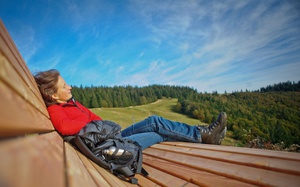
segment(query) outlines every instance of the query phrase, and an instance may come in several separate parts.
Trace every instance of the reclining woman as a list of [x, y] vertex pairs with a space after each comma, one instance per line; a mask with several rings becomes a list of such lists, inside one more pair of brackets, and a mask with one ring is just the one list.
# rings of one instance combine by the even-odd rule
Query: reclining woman
[[[151, 116], [124, 129], [121, 132], [122, 137], [126, 137], [136, 142], [144, 149], [156, 143], [167, 141], [179, 141], [212, 144], [220, 145], [225, 136], [226, 132], [227, 117], [225, 112], [221, 112], [218, 116], [215, 122], [214, 122], [208, 126], [201, 126], [203, 125], [194, 126], [179, 122], [169, 120], [159, 116]], [[57, 70], [51, 68], [51, 70], [39, 72], [34, 76], [45, 103], [54, 127], [62, 136], [77, 134], [85, 125], [94, 120], [101, 120], [103, 119], [95, 114], [72, 97], [71, 88], [65, 81]]]

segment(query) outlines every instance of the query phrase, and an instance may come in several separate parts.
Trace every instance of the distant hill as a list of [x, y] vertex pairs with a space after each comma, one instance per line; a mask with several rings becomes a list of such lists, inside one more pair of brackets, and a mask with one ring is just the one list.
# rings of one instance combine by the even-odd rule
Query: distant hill
[[246, 92], [242, 92], [240, 93], [226, 94], [220, 95], [204, 94], [200, 95], [198, 100], [179, 100], [175, 108], [175, 111], [183, 113], [195, 118], [199, 119], [204, 122], [209, 123], [213, 121], [213, 116], [215, 116], [221, 111], [225, 111], [228, 115], [228, 129], [233, 132], [233, 138], [241, 141], [245, 144], [255, 139], [259, 138], [262, 142], [275, 144], [283, 142], [287, 146], [300, 143], [300, 116], [299, 112], [300, 100], [300, 92], [268, 92], [264, 93]]
[[190, 116], [190, 117], [207, 123], [211, 123], [220, 111], [225, 111], [228, 115], [228, 127], [232, 132], [233, 138], [240, 141], [245, 145], [255, 139], [259, 139], [264, 143], [270, 143], [274, 144], [283, 142], [287, 146], [294, 144], [300, 144], [300, 80], [298, 83], [287, 81], [287, 82], [275, 84], [255, 91], [244, 91], [230, 93], [220, 94], [216, 92], [210, 93], [200, 93], [195, 89], [189, 87], [162, 85], [154, 85], [142, 87], [123, 86], [107, 87], [103, 86], [97, 87], [73, 87], [73, 96], [83, 104], [90, 108], [114, 108], [134, 106], [149, 104], [164, 98], [178, 98], [178, 102], [174, 106], [173, 111]]

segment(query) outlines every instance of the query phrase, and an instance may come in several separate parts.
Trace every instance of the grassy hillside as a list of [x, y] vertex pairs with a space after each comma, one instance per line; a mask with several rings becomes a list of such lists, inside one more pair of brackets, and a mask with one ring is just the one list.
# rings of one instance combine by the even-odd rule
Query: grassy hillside
[[[120, 108], [97, 108], [91, 109], [93, 112], [100, 116], [104, 119], [114, 121], [119, 124], [124, 128], [134, 123], [142, 120], [149, 116], [154, 115], [158, 115], [166, 118], [171, 120], [178, 121], [193, 125], [204, 124], [198, 120], [189, 117], [185, 115], [173, 112], [172, 109], [177, 103], [177, 99], [162, 99], [153, 103], [145, 105], [139, 106]], [[239, 142], [231, 138], [232, 132], [228, 132], [226, 137], [222, 144], [225, 145], [239, 146], [240, 144]]]

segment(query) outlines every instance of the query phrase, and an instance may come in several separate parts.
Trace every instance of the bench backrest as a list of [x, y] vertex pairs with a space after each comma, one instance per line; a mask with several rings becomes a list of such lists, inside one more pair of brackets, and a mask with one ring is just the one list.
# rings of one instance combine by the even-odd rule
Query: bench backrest
[[65, 186], [63, 142], [60, 136], [54, 130], [44, 103], [33, 77], [29, 70], [1, 20], [0, 21], [0, 112], [0, 169], [0, 186]]

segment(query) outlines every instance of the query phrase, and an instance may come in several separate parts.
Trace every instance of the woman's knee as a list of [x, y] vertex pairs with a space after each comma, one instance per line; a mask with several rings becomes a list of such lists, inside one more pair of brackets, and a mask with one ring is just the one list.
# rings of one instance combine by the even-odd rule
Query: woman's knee
[[150, 119], [155, 120], [160, 119], [162, 117], [155, 115], [151, 115], [153, 116], [149, 116], [148, 119], [149, 119], [152, 120]]

